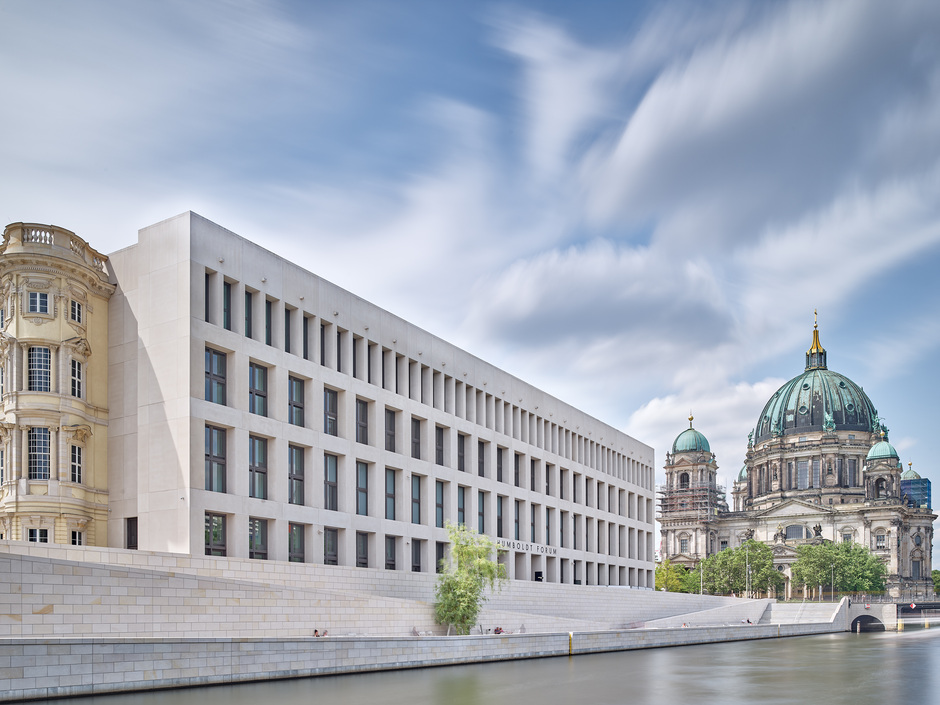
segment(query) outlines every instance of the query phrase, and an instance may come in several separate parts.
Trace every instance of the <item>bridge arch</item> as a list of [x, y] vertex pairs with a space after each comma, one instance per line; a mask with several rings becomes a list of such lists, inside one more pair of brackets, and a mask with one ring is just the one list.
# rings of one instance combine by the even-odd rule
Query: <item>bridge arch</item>
[[884, 623], [875, 617], [867, 614], [858, 616], [852, 621], [850, 630], [853, 632], [876, 632], [885, 631], [885, 627]]

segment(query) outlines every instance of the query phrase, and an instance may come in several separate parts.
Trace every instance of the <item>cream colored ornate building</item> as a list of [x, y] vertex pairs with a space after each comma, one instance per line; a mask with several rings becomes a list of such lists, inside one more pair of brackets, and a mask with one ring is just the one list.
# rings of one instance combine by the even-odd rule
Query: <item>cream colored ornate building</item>
[[898, 597], [932, 595], [931, 562], [934, 514], [930, 506], [929, 488], [919, 494], [902, 490], [902, 479], [909, 487], [912, 480], [927, 484], [912, 472], [904, 474], [897, 452], [887, 439], [887, 430], [867, 394], [850, 379], [828, 369], [826, 350], [820, 345], [818, 330], [814, 325], [812, 344], [806, 355], [805, 371], [779, 388], [764, 406], [748, 439], [746, 462], [733, 486], [733, 511], [723, 504], [723, 491], [716, 484], [717, 463], [703, 434], [690, 428], [680, 433], [665, 461], [666, 482], [660, 489], [660, 515], [663, 557], [691, 568], [707, 556], [754, 538], [772, 545], [776, 567], [786, 576], [788, 597], [800, 588], [790, 584], [790, 570], [800, 544], [813, 541], [857, 542], [870, 548], [887, 564], [890, 592]]
[[0, 393], [2, 397], [2, 421], [0, 425], [0, 538], [79, 544], [106, 545], [108, 514], [108, 342], [109, 300], [114, 290], [105, 270], [106, 259], [74, 233], [57, 227], [17, 223], [7, 226], [0, 250]]
[[64, 543], [75, 542], [158, 551], [432, 572], [447, 549], [446, 521], [460, 522], [498, 539], [509, 574], [515, 579], [652, 588], [653, 584], [653, 449], [548, 394], [191, 212], [140, 230], [136, 243], [105, 258], [72, 233], [52, 226], [8, 225], [0, 261], [5, 318], [3, 332], [4, 413], [0, 505], [3, 539]]

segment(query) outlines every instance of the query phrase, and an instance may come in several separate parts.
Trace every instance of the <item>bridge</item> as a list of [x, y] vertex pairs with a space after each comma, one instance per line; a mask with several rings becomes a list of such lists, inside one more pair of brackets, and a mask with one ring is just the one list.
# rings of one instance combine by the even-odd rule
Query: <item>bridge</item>
[[853, 599], [848, 609], [848, 620], [850, 631], [858, 632], [865, 631], [902, 631], [906, 628], [929, 628], [933, 626], [940, 626], [940, 600], [935, 599], [924, 601], [905, 601], [899, 598], [882, 598], [862, 599]]

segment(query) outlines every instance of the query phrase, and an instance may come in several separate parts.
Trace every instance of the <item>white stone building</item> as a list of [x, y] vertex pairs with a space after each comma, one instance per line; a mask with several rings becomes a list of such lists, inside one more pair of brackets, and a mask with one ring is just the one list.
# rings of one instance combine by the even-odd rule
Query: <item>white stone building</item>
[[110, 255], [107, 268], [115, 288], [109, 307], [108, 545], [148, 550], [431, 572], [446, 551], [445, 521], [460, 522], [500, 540], [510, 578], [550, 582], [653, 587], [653, 449], [413, 325], [191, 212], [140, 230], [138, 243]]

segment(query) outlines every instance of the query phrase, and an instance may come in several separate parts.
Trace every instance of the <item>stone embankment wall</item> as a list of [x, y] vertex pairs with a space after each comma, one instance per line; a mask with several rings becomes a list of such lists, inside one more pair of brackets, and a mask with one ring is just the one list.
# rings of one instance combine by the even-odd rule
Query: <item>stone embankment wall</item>
[[[195, 557], [130, 551], [7, 542], [0, 546], [0, 701], [42, 698], [316, 675], [540, 657], [840, 631], [846, 627], [832, 621], [792, 624], [727, 624], [763, 608], [767, 602], [609, 587], [511, 582], [488, 602], [479, 622], [485, 631], [498, 625], [517, 633], [507, 636], [444, 637], [432, 618], [433, 575], [328, 566]], [[692, 627], [637, 629], [647, 623], [669, 619]], [[328, 638], [311, 638], [314, 628], [329, 631]], [[413, 637], [413, 631], [439, 635]]]

